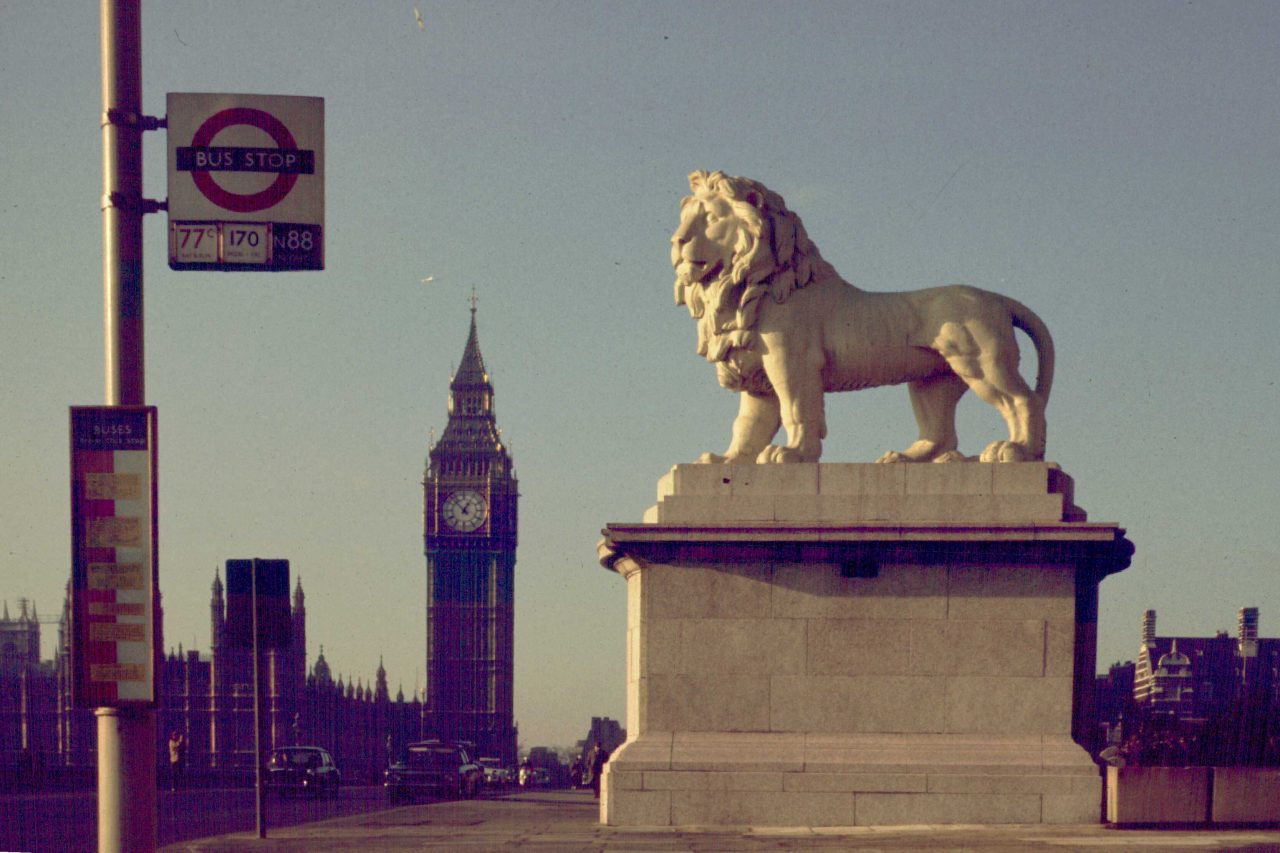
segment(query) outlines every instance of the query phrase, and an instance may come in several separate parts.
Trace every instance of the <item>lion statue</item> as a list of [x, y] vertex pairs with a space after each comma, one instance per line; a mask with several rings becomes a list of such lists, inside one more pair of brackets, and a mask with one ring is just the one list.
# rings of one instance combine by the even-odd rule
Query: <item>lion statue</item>
[[[973, 461], [959, 452], [954, 416], [958, 402], [968, 388], [997, 409], [1007, 423], [1010, 438], [989, 444], [978, 458], [982, 463], [1043, 460], [1046, 440], [1045, 409], [1052, 381], [1054, 350], [1048, 329], [1036, 314], [1012, 298], [968, 286], [955, 285], [901, 293], [865, 292], [844, 281], [811, 243], [799, 218], [787, 208], [781, 196], [753, 180], [697, 170], [688, 176], [692, 194], [682, 199], [680, 223], [671, 240], [676, 303], [686, 305], [697, 322], [697, 352], [715, 365], [720, 384], [740, 394], [740, 407], [725, 454], [704, 453], [699, 462], [816, 462], [827, 432], [823, 394], [906, 382], [920, 435], [907, 449], [885, 453], [879, 462], [934, 462]], [[1038, 377], [1033, 390], [1018, 372], [1019, 350], [1014, 328], [1025, 331], [1038, 354]], [[786, 445], [770, 444], [781, 426], [786, 429]]]

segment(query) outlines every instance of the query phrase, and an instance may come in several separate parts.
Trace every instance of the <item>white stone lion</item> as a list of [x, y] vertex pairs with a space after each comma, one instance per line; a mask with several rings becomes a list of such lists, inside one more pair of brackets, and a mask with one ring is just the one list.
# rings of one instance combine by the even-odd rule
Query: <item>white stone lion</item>
[[[699, 462], [817, 462], [827, 432], [823, 394], [907, 382], [920, 438], [901, 452], [887, 452], [879, 462], [972, 461], [958, 452], [954, 410], [968, 388], [997, 409], [1008, 424], [1009, 440], [992, 442], [979, 457], [982, 462], [1043, 460], [1046, 440], [1045, 408], [1052, 380], [1054, 353], [1050, 331], [1034, 313], [1014, 299], [961, 284], [902, 293], [867, 293], [842, 280], [809, 239], [800, 220], [777, 193], [750, 179], [697, 171], [688, 176], [692, 193], [681, 202], [681, 221], [671, 240], [676, 304], [685, 304], [697, 322], [698, 352], [715, 364], [720, 384], [742, 394], [729, 446], [724, 454], [704, 453]], [[1036, 388], [1030, 388], [1018, 372], [1019, 351], [1015, 327], [1027, 333], [1039, 355]], [[769, 444], [781, 426], [786, 429], [786, 445]]]

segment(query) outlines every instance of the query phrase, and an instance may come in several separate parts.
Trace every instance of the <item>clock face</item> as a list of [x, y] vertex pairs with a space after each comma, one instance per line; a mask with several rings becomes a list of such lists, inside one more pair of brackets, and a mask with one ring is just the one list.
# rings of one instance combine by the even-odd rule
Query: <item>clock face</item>
[[446, 525], [455, 530], [463, 532], [472, 532], [482, 525], [487, 515], [487, 508], [484, 498], [476, 492], [468, 490], [451, 493], [441, 508], [441, 516]]

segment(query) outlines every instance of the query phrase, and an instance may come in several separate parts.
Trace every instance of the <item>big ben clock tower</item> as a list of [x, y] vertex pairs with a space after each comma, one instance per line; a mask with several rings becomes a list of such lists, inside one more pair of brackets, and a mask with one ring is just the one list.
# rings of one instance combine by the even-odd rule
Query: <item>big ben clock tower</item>
[[502, 442], [493, 411], [493, 389], [478, 346], [473, 294], [470, 330], [460, 365], [450, 384], [448, 422], [439, 441], [430, 448], [424, 480], [424, 533], [427, 568], [426, 597], [426, 695], [423, 710], [423, 736], [474, 742], [476, 756], [497, 756], [509, 767], [517, 761], [517, 741], [513, 710], [513, 614], [518, 492], [510, 454]]

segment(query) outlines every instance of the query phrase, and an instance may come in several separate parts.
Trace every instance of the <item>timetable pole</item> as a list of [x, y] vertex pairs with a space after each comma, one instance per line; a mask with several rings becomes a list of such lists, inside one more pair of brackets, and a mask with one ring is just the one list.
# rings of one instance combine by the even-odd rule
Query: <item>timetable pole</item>
[[[105, 374], [105, 402], [107, 406], [144, 405], [142, 202], [141, 25], [140, 0], [100, 0], [103, 173], [103, 250]], [[98, 853], [150, 853], [157, 847], [156, 726], [153, 707], [133, 709], [97, 708], [98, 770]]]
[[259, 558], [253, 558], [251, 565], [251, 595], [253, 640], [252, 644], [253, 666], [253, 682], [255, 782], [255, 818], [256, 834], [259, 839], [266, 838], [267, 832], [265, 810], [263, 736], [263, 709], [260, 634], [257, 585], [259, 566]]
[[143, 251], [142, 142], [140, 0], [101, 0], [102, 53], [103, 229], [104, 317], [105, 345], [105, 401], [107, 405], [144, 405]]

